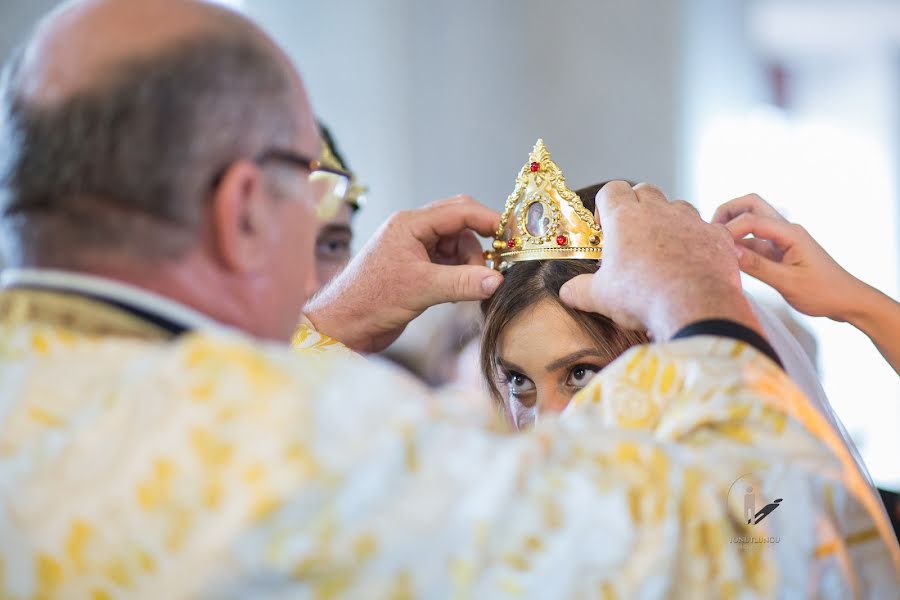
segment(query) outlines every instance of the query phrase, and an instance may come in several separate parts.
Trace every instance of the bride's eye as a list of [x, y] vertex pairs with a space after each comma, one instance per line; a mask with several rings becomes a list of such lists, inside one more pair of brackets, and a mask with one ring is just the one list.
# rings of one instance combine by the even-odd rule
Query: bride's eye
[[522, 404], [529, 407], [533, 402], [530, 397], [535, 389], [534, 383], [526, 376], [520, 373], [514, 371], [510, 371], [504, 374], [504, 382], [508, 390], [509, 396], [513, 396]]
[[578, 365], [570, 370], [566, 383], [566, 385], [579, 389], [583, 387], [599, 372], [600, 368], [590, 365]]
[[534, 386], [533, 382], [527, 377], [519, 373], [511, 372], [508, 381], [508, 385], [511, 391], [515, 392], [517, 394], [521, 394], [533, 390]]

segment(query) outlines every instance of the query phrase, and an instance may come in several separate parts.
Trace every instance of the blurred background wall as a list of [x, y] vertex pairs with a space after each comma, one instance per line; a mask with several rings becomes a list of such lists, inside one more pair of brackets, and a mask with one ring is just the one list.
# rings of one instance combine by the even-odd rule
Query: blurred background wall
[[[900, 285], [900, 2], [894, 0], [644, 0], [618, 1], [457, 0], [451, 3], [408, 0], [222, 0], [259, 22], [287, 49], [305, 78], [316, 111], [334, 132], [353, 169], [371, 186], [370, 203], [357, 218], [357, 240], [361, 244], [391, 212], [464, 191], [499, 209], [536, 138], [543, 137], [573, 188], [612, 177], [657, 182], [670, 196], [691, 199], [707, 217], [723, 200], [756, 190], [808, 230], [850, 271], [897, 298]], [[818, 340], [818, 363], [829, 398], [857, 441], [875, 479], [900, 488], [900, 381], [863, 336], [847, 325], [795, 316]], [[52, 0], [0, 0], [0, 55], [5, 56], [40, 15], [57, 3]], [[443, 312], [434, 309], [400, 344], [418, 345]], [[755, 294], [768, 296], [763, 286], [748, 281]]]

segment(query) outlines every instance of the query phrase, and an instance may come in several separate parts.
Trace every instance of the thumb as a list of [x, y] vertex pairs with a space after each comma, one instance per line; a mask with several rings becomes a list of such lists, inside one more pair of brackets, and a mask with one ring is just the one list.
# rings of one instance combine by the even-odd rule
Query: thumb
[[780, 263], [774, 261], [747, 247], [736, 243], [735, 248], [740, 268], [744, 272], [772, 286], [777, 289], [781, 288], [782, 284], [788, 275], [787, 271], [788, 267]]
[[426, 307], [446, 302], [469, 301], [478, 301], [490, 297], [503, 281], [502, 275], [498, 272], [485, 266], [469, 265], [436, 265], [432, 265], [433, 273], [430, 278], [433, 283], [429, 286], [424, 299]]
[[567, 305], [572, 308], [586, 312], [595, 312], [595, 300], [592, 293], [594, 275], [590, 274], [583, 274], [575, 277], [566, 282], [560, 289], [560, 299]]

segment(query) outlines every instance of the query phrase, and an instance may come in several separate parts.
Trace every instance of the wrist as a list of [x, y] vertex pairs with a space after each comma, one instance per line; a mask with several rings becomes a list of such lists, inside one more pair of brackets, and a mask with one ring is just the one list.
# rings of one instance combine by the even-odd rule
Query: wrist
[[893, 307], [895, 301], [879, 290], [857, 279], [858, 287], [852, 296], [852, 300], [844, 310], [831, 317], [834, 320], [846, 322], [868, 334], [877, 323], [883, 322], [882, 315]]
[[360, 346], [359, 341], [352, 334], [354, 328], [342, 327], [340, 323], [351, 323], [355, 320], [349, 316], [344, 317], [335, 313], [336, 304], [321, 298], [317, 298], [308, 303], [304, 309], [303, 316], [313, 327], [317, 331], [339, 341], [349, 348], [356, 349]]
[[648, 328], [657, 340], [668, 340], [677, 332], [690, 324], [705, 320], [720, 319], [736, 322], [762, 335], [762, 329], [740, 286], [718, 280], [713, 281], [693, 281], [675, 285], [655, 296], [655, 300], [651, 305], [646, 322]]
[[751, 346], [780, 366], [784, 368], [782, 361], [770, 343], [758, 332], [748, 328], [731, 320], [714, 319], [696, 322], [678, 331], [672, 339], [686, 338], [699, 335], [723, 337], [739, 341]]
[[872, 309], [872, 303], [877, 300], [879, 291], [848, 273], [842, 284], [831, 287], [831, 291], [835, 297], [834, 301], [836, 305], [834, 310], [823, 315], [834, 321], [854, 324], [859, 321], [865, 320]]

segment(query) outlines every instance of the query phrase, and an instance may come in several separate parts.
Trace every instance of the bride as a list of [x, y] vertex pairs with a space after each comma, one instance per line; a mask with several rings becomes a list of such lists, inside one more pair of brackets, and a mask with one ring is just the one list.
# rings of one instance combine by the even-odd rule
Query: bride
[[[552, 254], [575, 255], [577, 246], [568, 245], [568, 253], [559, 245], [538, 251], [527, 249], [523, 239], [520, 250], [516, 250], [515, 224], [508, 235], [498, 239], [505, 245], [496, 244], [497, 251], [508, 247], [509, 252], [495, 252], [492, 258], [504, 272], [504, 282], [492, 297], [482, 302], [483, 322], [480, 357], [482, 374], [492, 399], [502, 406], [512, 425], [519, 429], [534, 423], [539, 412], [558, 412], [564, 409], [574, 394], [586, 385], [597, 372], [631, 347], [648, 342], [646, 332], [623, 329], [605, 316], [578, 311], [565, 305], [559, 298], [559, 290], [565, 282], [579, 275], [593, 273], [597, 268], [601, 249], [590, 244], [590, 236], [602, 233], [588, 233], [588, 246], [579, 252], [586, 258], [558, 258]], [[554, 246], [559, 238], [576, 238], [578, 234], [558, 232], [563, 230], [564, 217], [553, 220], [553, 211], [537, 200], [540, 195], [533, 192], [520, 213], [525, 216], [523, 229], [545, 238], [549, 235]], [[595, 197], [603, 183], [575, 191], [570, 201], [581, 203], [593, 215]], [[546, 211], [551, 215], [537, 217], [537, 213]]]
[[519, 173], [513, 193], [508, 197], [492, 249], [486, 253], [488, 264], [504, 272], [504, 281], [495, 293], [482, 303], [483, 323], [480, 354], [481, 371], [492, 399], [502, 407], [510, 423], [518, 429], [533, 425], [540, 413], [563, 411], [574, 395], [588, 383], [596, 373], [630, 348], [650, 341], [645, 332], [624, 329], [605, 316], [573, 310], [560, 300], [559, 291], [563, 284], [576, 276], [596, 272], [602, 253], [602, 232], [594, 217], [594, 198], [604, 183], [573, 192], [566, 185], [564, 176], [549, 154], [542, 140], [538, 140], [528, 160]]
[[[604, 184], [598, 184], [573, 192], [566, 185], [564, 177], [542, 141], [538, 140], [517, 178], [514, 191], [508, 197], [492, 249], [485, 253], [490, 265], [504, 272], [504, 281], [492, 297], [482, 302], [483, 324], [480, 353], [481, 371], [490, 394], [517, 429], [533, 424], [541, 413], [562, 411], [576, 392], [586, 385], [596, 373], [631, 347], [648, 342], [645, 332], [625, 330], [602, 315], [580, 312], [563, 305], [558, 294], [563, 283], [578, 275], [595, 272], [602, 257], [603, 232], [594, 217], [594, 198]], [[869, 476], [851, 440], [829, 405], [810, 361], [780, 321], [751, 299], [751, 305], [786, 371], [811, 400], [811, 404], [827, 419], [865, 474]]]

